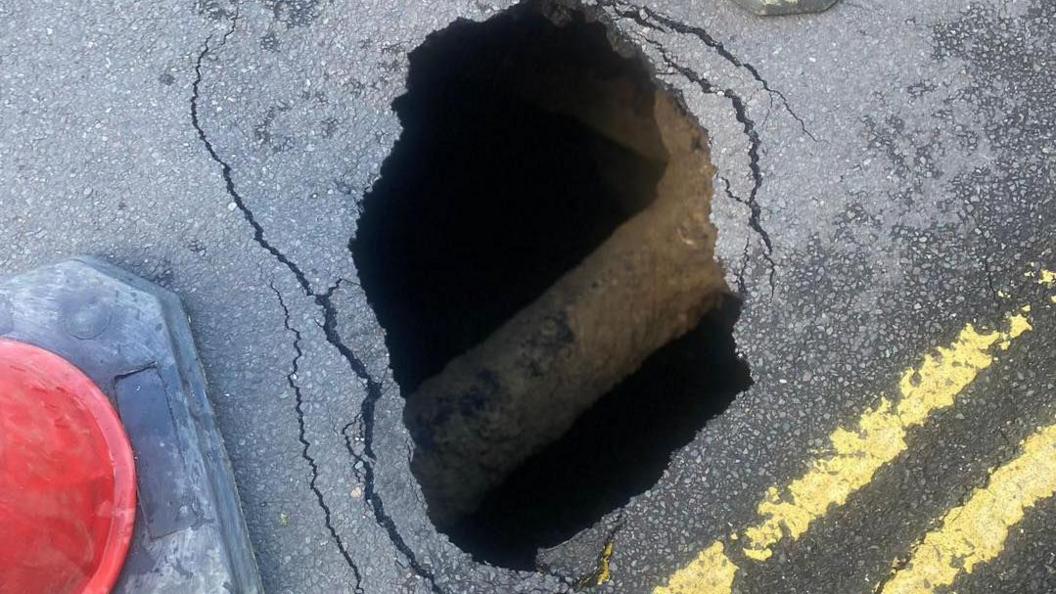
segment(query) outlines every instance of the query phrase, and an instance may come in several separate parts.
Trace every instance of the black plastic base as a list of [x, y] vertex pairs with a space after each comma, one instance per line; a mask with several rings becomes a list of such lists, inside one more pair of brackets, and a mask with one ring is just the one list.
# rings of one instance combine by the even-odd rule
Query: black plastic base
[[216, 592], [259, 593], [262, 589], [230, 465], [206, 393], [206, 386], [186, 317], [178, 298], [168, 291], [92, 258], [77, 258], [0, 282], [0, 334], [59, 354], [88, 374], [111, 400], [123, 421], [136, 454], [139, 500], [133, 544], [115, 592]]

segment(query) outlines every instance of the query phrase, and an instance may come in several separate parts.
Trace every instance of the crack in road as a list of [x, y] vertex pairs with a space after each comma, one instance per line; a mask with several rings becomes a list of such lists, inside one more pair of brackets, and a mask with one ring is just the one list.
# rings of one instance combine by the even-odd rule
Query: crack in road
[[984, 270], [988, 289], [991, 295], [992, 300], [995, 306], [999, 309], [1002, 307], [1002, 303], [999, 290], [996, 289], [994, 275], [989, 257], [984, 257], [982, 260]]
[[[740, 197], [731, 191], [727, 182], [727, 192], [733, 199], [749, 208], [750, 214], [748, 224], [759, 236], [765, 248], [762, 254], [767, 263], [769, 271], [768, 279], [771, 299], [775, 293], [776, 264], [773, 258], [774, 248], [772, 238], [761, 223], [762, 209], [757, 200], [757, 195], [763, 184], [763, 176], [760, 164], [760, 148], [762, 143], [755, 123], [749, 115], [746, 103], [738, 93], [729, 88], [718, 88], [695, 71], [673, 59], [662, 44], [646, 37], [641, 38], [656, 49], [665, 63], [690, 81], [698, 85], [704, 93], [728, 99], [748, 141], [749, 168], [752, 180], [752, 187], [747, 198]], [[618, 15], [633, 19], [643, 26], [654, 28], [633, 12], [628, 13], [613, 5], [609, 5]], [[739, 290], [744, 294], [743, 277], [740, 277]]]
[[[757, 199], [758, 192], [763, 184], [763, 176], [761, 171], [759, 150], [761, 145], [761, 141], [754, 122], [750, 117], [744, 100], [731, 90], [723, 90], [721, 94], [729, 99], [734, 109], [737, 121], [742, 124], [743, 129], [749, 141], [748, 157], [753, 183], [747, 198], [742, 199], [731, 193], [737, 200], [748, 206], [750, 211], [749, 226], [756, 231], [764, 243], [765, 249], [763, 255], [769, 265], [769, 281], [772, 298], [775, 290], [775, 283], [776, 267], [773, 257], [774, 249], [772, 239], [761, 223], [762, 210]], [[703, 80], [698, 76], [698, 84]]]
[[[197, 58], [194, 69], [195, 74], [190, 102], [190, 117], [199, 139], [213, 161], [220, 166], [227, 193], [244, 219], [253, 230], [254, 241], [290, 271], [306, 296], [311, 297], [324, 314], [322, 329], [328, 343], [336, 348], [365, 386], [366, 394], [360, 406], [359, 419], [362, 424], [365, 457], [356, 455], [350, 446], [346, 424], [344, 432], [350, 455], [363, 465], [364, 496], [377, 524], [385, 530], [388, 537], [398, 551], [403, 554], [412, 570], [420, 577], [426, 580], [435, 594], [444, 594], [437, 585], [434, 573], [424, 567], [399, 533], [394, 521], [385, 513], [382, 500], [375, 490], [373, 441], [376, 405], [383, 393], [382, 385], [369, 372], [365, 364], [342, 340], [337, 330], [337, 312], [332, 300], [333, 292], [341, 285], [341, 279], [324, 293], [314, 291], [306, 275], [297, 264], [267, 240], [264, 229], [237, 190], [233, 177], [232, 167], [219, 154], [202, 127], [199, 115], [200, 86], [202, 81], [202, 64], [211, 51], [223, 46], [236, 29], [240, 5], [236, 5], [229, 27], [215, 47], [211, 46], [213, 35], [209, 36]], [[358, 570], [345, 549], [341, 552], [358, 576]], [[329, 512], [320, 493], [315, 492], [329, 519]], [[328, 525], [335, 537], [337, 533]], [[303, 416], [301, 430], [303, 435]]]
[[[360, 412], [355, 419], [343, 426], [341, 431], [347, 451], [354, 462], [362, 465], [363, 473], [355, 472], [363, 481], [364, 498], [372, 512], [378, 525], [384, 529], [393, 545], [406, 559], [412, 570], [429, 583], [431, 591], [437, 594], [444, 594], [436, 582], [435, 575], [423, 566], [399, 533], [394, 521], [385, 511], [383, 502], [375, 487], [374, 465], [376, 458], [373, 450], [374, 428], [376, 405], [383, 392], [381, 384], [371, 376], [363, 363], [343, 342], [337, 330], [336, 308], [332, 302], [332, 295], [345, 280], [339, 280], [322, 295], [324, 317], [323, 330], [328, 342], [342, 354], [359, 377], [366, 382], [368, 394], [362, 402]], [[363, 455], [356, 453], [348, 430], [357, 423], [362, 425]], [[318, 304], [321, 296], [314, 295]]]
[[355, 590], [356, 594], [363, 594], [361, 574], [346, 545], [334, 526], [332, 520], [332, 513], [324, 498], [322, 493], [316, 485], [319, 475], [317, 463], [310, 453], [311, 443], [307, 440], [303, 406], [304, 402], [302, 391], [296, 381], [303, 352], [301, 347], [302, 335], [300, 331], [292, 325], [290, 320], [291, 314], [280, 291], [272, 283], [271, 288], [275, 293], [284, 314], [284, 328], [294, 336], [293, 348], [296, 354], [291, 364], [291, 371], [286, 376], [287, 383], [294, 393], [298, 425], [298, 439], [302, 446], [301, 455], [308, 464], [311, 470], [309, 485], [324, 513], [324, 522], [331, 536], [345, 560], [352, 570], [356, 581]]
[[[718, 55], [737, 68], [747, 71], [754, 80], [758, 82], [769, 95], [772, 107], [774, 97], [777, 96], [782, 106], [789, 115], [797, 122], [803, 133], [816, 143], [821, 142], [808, 129], [805, 122], [792, 107], [785, 94], [781, 91], [772, 87], [755, 66], [748, 62], [743, 61], [727, 49], [724, 44], [709, 34], [704, 28], [683, 23], [665, 15], [647, 6], [634, 6], [655, 22], [649, 23], [639, 15], [632, 16], [625, 13], [620, 13], [624, 16], [629, 16], [643, 26], [658, 30], [662, 29], [656, 23], [678, 33], [695, 37], [702, 41], [707, 46], [715, 50]], [[614, 2], [611, 6], [618, 11]]]
[[[740, 269], [736, 274], [738, 293], [742, 295], [746, 295], [747, 291], [745, 275], [750, 257], [751, 238], [750, 234], [746, 239], [741, 261]], [[743, 200], [737, 196], [732, 192], [731, 185], [728, 179], [722, 175], [717, 178], [723, 184], [725, 194], [731, 199], [742, 204], [746, 204]]]
[[616, 537], [623, 528], [625, 519], [625, 509], [621, 509], [613, 522], [612, 526], [608, 531], [600, 552], [597, 557], [594, 571], [577, 579], [573, 585], [576, 590], [584, 590], [593, 586], [603, 586], [611, 580], [611, 558], [614, 552]]

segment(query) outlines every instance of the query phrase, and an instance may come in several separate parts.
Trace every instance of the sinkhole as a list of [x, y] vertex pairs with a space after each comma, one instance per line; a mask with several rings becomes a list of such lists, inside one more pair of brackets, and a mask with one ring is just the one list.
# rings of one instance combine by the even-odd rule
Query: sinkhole
[[429, 515], [436, 527], [478, 560], [517, 569], [534, 569], [537, 552], [560, 544], [653, 486], [675, 452], [751, 383], [747, 365], [738, 358], [732, 336], [741, 304], [728, 288], [714, 256], [715, 231], [709, 219], [714, 169], [709, 161], [707, 136], [675, 96], [656, 84], [647, 65], [630, 46], [587, 12], [564, 2], [527, 0], [481, 23], [459, 21], [430, 36], [410, 54], [407, 92], [392, 103], [404, 130], [365, 200], [352, 250], [363, 288], [385, 332], [392, 370], [406, 400], [404, 419], [416, 445], [411, 465], [426, 497]]

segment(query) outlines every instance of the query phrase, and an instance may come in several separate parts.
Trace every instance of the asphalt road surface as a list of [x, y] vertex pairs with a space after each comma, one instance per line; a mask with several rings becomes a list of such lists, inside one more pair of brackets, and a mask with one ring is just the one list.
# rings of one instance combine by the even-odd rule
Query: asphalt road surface
[[75, 254], [95, 255], [177, 291], [189, 310], [267, 592], [656, 592], [681, 594], [747, 592], [1056, 592], [1056, 333], [1056, 84], [1056, 4], [1048, 0], [914, 1], [845, 0], [823, 15], [763, 19], [724, 0], [597, 2], [616, 28], [635, 44], [711, 133], [720, 190], [713, 206], [721, 262], [745, 303], [733, 336], [755, 382], [674, 455], [658, 483], [553, 552], [545, 571], [515, 571], [477, 563], [435, 532], [408, 466], [412, 445], [401, 419], [402, 398], [389, 370], [384, 336], [359, 284], [349, 249], [361, 203], [401, 130], [389, 104], [403, 92], [409, 52], [457, 18], [484, 20], [509, 4], [484, 0], [431, 3], [294, 0], [106, 2], [0, 0], [0, 273], [10, 275]]

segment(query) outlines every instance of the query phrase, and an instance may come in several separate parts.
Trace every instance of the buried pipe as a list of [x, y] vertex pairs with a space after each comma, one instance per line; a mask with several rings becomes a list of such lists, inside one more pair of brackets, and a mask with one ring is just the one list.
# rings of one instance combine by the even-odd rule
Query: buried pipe
[[425, 381], [408, 399], [404, 415], [417, 444], [411, 466], [429, 500], [429, 514], [440, 527], [449, 526], [476, 508], [482, 497], [527, 458], [565, 433], [578, 416], [616, 385], [639, 368], [650, 354], [696, 327], [704, 315], [717, 306], [729, 292], [714, 256], [715, 231], [709, 220], [714, 169], [709, 160], [707, 137], [667, 92], [656, 91], [652, 108], [667, 162], [650, 205], [623, 224], [586, 259], [475, 347], [450, 361], [439, 374]]

